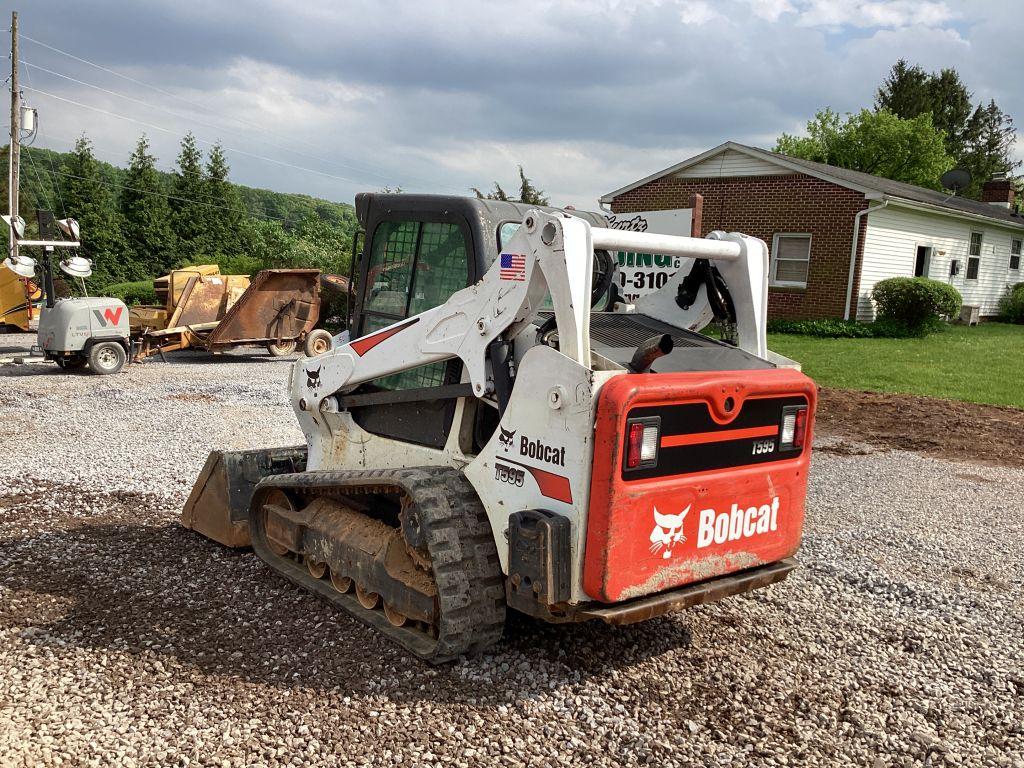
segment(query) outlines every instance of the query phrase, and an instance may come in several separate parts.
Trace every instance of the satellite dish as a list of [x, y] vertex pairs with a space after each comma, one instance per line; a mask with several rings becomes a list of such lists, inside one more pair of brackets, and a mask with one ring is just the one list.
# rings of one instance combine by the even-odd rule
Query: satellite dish
[[948, 171], [941, 176], [940, 182], [944, 188], [952, 190], [954, 195], [957, 194], [971, 183], [971, 176], [970, 172], [964, 169], [956, 168]]
[[25, 234], [26, 224], [25, 220], [20, 216], [12, 217], [8, 215], [3, 215], [2, 217], [3, 221], [13, 228], [16, 239], [23, 239]]
[[62, 232], [73, 240], [78, 241], [80, 233], [80, 227], [78, 221], [73, 218], [60, 219], [55, 222]]
[[59, 265], [62, 271], [72, 277], [83, 278], [89, 277], [92, 273], [92, 261], [82, 256], [75, 255], [61, 261]]
[[20, 255], [16, 257], [9, 257], [2, 262], [2, 265], [21, 277], [28, 278], [34, 277], [36, 263], [34, 258], [26, 256]]

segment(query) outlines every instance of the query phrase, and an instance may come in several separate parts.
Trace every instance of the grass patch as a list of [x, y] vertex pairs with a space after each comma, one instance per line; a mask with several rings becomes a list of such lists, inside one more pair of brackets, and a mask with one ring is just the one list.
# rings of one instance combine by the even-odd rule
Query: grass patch
[[805, 372], [822, 386], [920, 395], [978, 403], [1010, 406], [1024, 409], [1024, 387], [1021, 380], [1024, 367], [1024, 327], [1000, 323], [986, 323], [973, 327], [956, 325], [924, 338], [912, 339], [856, 338], [825, 339], [784, 334], [769, 334], [769, 348], [801, 363]]

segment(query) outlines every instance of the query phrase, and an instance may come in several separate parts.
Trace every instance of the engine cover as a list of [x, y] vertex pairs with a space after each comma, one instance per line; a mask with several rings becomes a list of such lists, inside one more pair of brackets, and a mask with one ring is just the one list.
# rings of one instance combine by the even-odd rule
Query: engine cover
[[[593, 470], [583, 576], [584, 589], [591, 597], [606, 602], [623, 601], [781, 560], [795, 554], [801, 540], [816, 388], [808, 377], [787, 368], [756, 371], [630, 375], [612, 378], [600, 391], [597, 412]], [[626, 468], [627, 424], [634, 420], [661, 425], [656, 459], [632, 469]], [[806, 430], [801, 447], [794, 448], [781, 441], [783, 413], [806, 407]]]

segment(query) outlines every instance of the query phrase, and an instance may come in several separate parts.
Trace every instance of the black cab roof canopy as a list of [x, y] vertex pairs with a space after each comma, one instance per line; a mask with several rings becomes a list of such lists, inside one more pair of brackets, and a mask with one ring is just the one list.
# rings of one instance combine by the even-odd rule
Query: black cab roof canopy
[[528, 210], [537, 209], [549, 212], [562, 212], [584, 219], [593, 226], [603, 227], [608, 225], [605, 217], [598, 213], [463, 196], [401, 193], [358, 193], [355, 200], [356, 213], [360, 225], [366, 230], [368, 239], [372, 238], [374, 228], [381, 220], [447, 220], [460, 219], [468, 225], [477, 259], [478, 274], [482, 274], [486, 267], [498, 257], [499, 251], [498, 231], [501, 224], [521, 222]]

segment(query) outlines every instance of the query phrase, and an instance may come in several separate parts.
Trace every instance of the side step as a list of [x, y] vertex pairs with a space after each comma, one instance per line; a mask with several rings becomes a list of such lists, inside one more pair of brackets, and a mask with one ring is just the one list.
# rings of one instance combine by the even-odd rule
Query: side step
[[599, 619], [613, 625], [623, 625], [635, 623], [667, 613], [676, 611], [700, 604], [708, 603], [775, 583], [784, 580], [798, 565], [796, 558], [787, 558], [777, 562], [737, 573], [726, 575], [679, 589], [605, 607], [587, 607], [579, 609], [575, 614], [575, 620]]
[[305, 471], [307, 452], [306, 446], [236, 451], [211, 451], [193, 487], [182, 513], [182, 525], [226, 546], [234, 548], [251, 546], [248, 521], [249, 507], [255, 486], [265, 477]]

